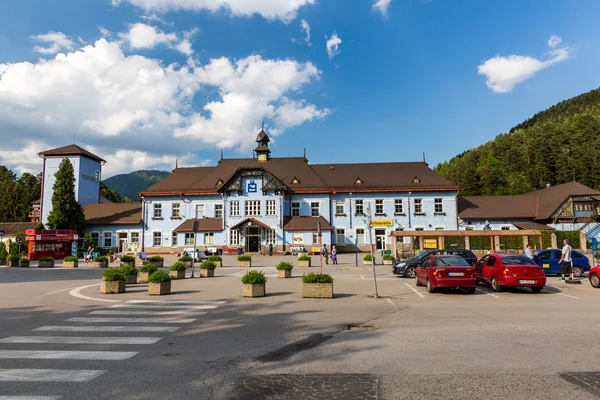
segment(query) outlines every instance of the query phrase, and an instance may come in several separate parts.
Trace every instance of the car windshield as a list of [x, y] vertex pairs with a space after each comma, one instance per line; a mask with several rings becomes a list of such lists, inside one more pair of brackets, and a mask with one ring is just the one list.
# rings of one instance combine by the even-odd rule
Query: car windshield
[[453, 257], [443, 257], [435, 258], [434, 263], [434, 265], [438, 267], [453, 266], [465, 266], [469, 267], [470, 266], [467, 262], [466, 260], [461, 257], [455, 256], [451, 256]]
[[504, 266], [505, 265], [537, 265], [534, 261], [529, 258], [525, 256], [508, 256], [502, 258]]
[[416, 260], [420, 260], [431, 253], [428, 252], [424, 252], [415, 257]]

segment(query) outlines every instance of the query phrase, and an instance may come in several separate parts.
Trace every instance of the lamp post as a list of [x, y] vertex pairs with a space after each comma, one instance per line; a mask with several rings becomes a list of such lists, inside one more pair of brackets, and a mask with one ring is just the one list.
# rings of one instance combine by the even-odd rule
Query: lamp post
[[378, 293], [377, 283], [376, 280], [375, 261], [373, 249], [372, 230], [372, 226], [371, 228], [372, 222], [371, 209], [370, 205], [368, 205], [367, 210], [367, 224], [369, 232], [369, 244], [371, 257], [373, 277], [374, 286], [375, 294], [374, 293], [374, 298], [379, 298]]
[[197, 238], [197, 233], [199, 228], [199, 224], [197, 220], [194, 220], [193, 224], [194, 240], [194, 248], [192, 256], [191, 267], [192, 271], [191, 276], [191, 278], [194, 278], [194, 264], [196, 252]]

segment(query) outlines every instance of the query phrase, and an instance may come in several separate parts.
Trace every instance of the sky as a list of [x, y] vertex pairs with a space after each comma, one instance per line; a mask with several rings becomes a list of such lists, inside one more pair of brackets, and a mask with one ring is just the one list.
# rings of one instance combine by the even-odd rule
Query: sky
[[250, 157], [262, 124], [271, 138], [272, 157], [302, 156], [305, 148], [310, 163], [345, 163], [407, 161], [426, 160], [432, 166], [485, 142], [551, 105], [600, 86], [600, 23], [600, 2], [593, 0], [489, 0], [5, 0], [0, 7], [0, 163], [18, 172], [41, 172], [40, 151], [75, 143], [106, 159], [102, 178], [142, 169], [173, 170], [177, 159], [178, 166], [215, 165], [223, 151], [225, 158]]

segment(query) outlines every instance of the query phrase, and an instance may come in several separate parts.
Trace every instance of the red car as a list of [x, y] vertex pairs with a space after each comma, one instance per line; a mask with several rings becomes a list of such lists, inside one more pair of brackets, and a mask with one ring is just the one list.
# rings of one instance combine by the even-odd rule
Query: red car
[[502, 291], [504, 287], [530, 287], [534, 293], [540, 293], [546, 283], [546, 277], [542, 267], [538, 265], [531, 259], [523, 255], [505, 254], [491, 254], [484, 257], [478, 261], [475, 267], [478, 281], [487, 283], [491, 285], [492, 289], [496, 292]]
[[428, 292], [433, 293], [438, 288], [461, 288], [466, 290], [468, 294], [472, 294], [476, 291], [477, 282], [475, 270], [465, 259], [459, 256], [445, 255], [431, 255], [424, 258], [420, 263], [416, 270], [415, 282], [416, 286], [427, 286]]
[[595, 288], [600, 288], [600, 265], [599, 265], [590, 269], [588, 273], [588, 277], [591, 285]]

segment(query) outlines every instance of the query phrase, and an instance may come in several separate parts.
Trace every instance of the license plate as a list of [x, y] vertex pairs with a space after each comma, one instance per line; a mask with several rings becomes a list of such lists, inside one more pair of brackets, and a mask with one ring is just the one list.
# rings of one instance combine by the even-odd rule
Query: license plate
[[534, 280], [520, 280], [519, 283], [522, 284], [534, 284], [537, 282]]
[[450, 272], [449, 271], [448, 276], [464, 276], [464, 273], [462, 272]]

